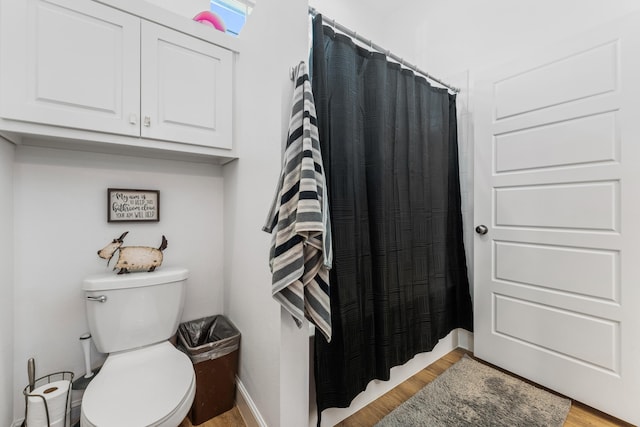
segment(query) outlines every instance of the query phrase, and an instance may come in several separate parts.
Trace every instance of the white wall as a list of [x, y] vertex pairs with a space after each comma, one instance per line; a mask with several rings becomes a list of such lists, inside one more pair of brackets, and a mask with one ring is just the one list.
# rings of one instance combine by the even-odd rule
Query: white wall
[[[426, 2], [416, 0], [403, 3], [390, 17], [385, 36], [394, 50], [411, 57], [432, 73], [443, 77], [467, 69], [475, 70], [506, 61], [525, 52], [530, 48], [552, 43], [558, 38], [564, 38], [587, 30], [640, 9], [640, 4], [635, 0], [619, 0], [614, 2], [606, 0], [545, 0], [521, 2], [506, 0], [494, 0], [482, 2], [471, 0], [437, 0]], [[396, 26], [403, 26], [408, 29], [402, 35], [392, 29]]]
[[192, 18], [200, 12], [210, 10], [210, 0], [146, 0], [149, 2], [183, 16], [190, 18]]
[[[29, 357], [36, 358], [37, 376], [61, 370], [70, 370], [79, 375], [84, 373], [83, 357], [78, 337], [88, 330], [81, 287], [83, 276], [108, 271], [105, 260], [98, 258], [96, 251], [126, 230], [130, 231], [124, 244], [159, 246], [163, 233], [168, 238], [168, 247], [165, 251], [164, 266], [182, 266], [191, 270], [182, 321], [223, 312], [223, 188], [221, 166], [31, 147], [17, 146], [15, 161], [15, 246], [14, 367], [14, 420], [23, 417], [24, 403], [21, 391], [27, 381], [26, 362]], [[157, 223], [106, 223], [106, 191], [108, 187], [160, 190], [161, 221]], [[101, 361], [94, 349], [94, 362]]]
[[308, 382], [308, 332], [296, 328], [288, 315], [281, 320], [280, 307], [271, 297], [271, 276], [268, 265], [270, 235], [261, 231], [272, 200], [280, 171], [281, 157], [290, 112], [293, 83], [289, 78], [289, 69], [302, 60], [307, 60], [307, 2], [298, 0], [259, 0], [239, 38], [244, 42], [237, 66], [236, 109], [236, 141], [239, 159], [224, 166], [225, 206], [225, 311], [242, 332], [241, 344], [239, 378], [268, 426], [299, 427], [307, 424]]
[[0, 138], [0, 234], [2, 242], [0, 246], [0, 270], [2, 274], [0, 280], [0, 343], [0, 403], [0, 426], [10, 426], [13, 420], [13, 400], [14, 396], [13, 379], [13, 341], [14, 337], [13, 326], [14, 303], [13, 298], [13, 266], [14, 262], [13, 245], [14, 238], [13, 223], [13, 165], [15, 152], [14, 145]]
[[549, 0], [528, 1], [496, 0], [485, 1], [467, 0], [408, 0], [391, 5], [385, 0], [352, 0], [348, 2], [337, 0], [312, 0], [312, 4], [319, 10], [403, 58], [436, 76], [444, 79], [469, 69], [478, 69], [507, 60], [530, 48], [543, 45], [556, 39], [576, 34], [640, 9], [640, 3], [635, 0], [565, 0], [561, 1]]

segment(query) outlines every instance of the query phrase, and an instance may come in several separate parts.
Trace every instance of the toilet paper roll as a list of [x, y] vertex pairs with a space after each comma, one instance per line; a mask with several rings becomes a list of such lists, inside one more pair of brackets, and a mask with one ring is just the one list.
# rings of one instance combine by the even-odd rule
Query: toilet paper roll
[[65, 416], [67, 408], [67, 396], [70, 386], [70, 381], [66, 380], [62, 380], [49, 383], [35, 389], [29, 394], [27, 402], [27, 427], [47, 427], [47, 409], [49, 415], [50, 427], [64, 427]]

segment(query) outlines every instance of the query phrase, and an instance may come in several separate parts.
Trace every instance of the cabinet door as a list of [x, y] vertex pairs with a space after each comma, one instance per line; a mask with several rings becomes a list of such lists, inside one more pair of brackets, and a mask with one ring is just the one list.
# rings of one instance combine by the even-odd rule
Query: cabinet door
[[143, 20], [142, 25], [142, 41], [141, 114], [143, 122], [141, 133], [143, 137], [166, 140], [212, 147], [231, 148], [232, 138], [232, 52], [206, 42]]
[[140, 74], [139, 55], [140, 19], [91, 1], [75, 0], [21, 0], [17, 1], [2, 1], [0, 17], [0, 59], [2, 66], [0, 81], [0, 116], [10, 119], [128, 135], [139, 135], [139, 82]]

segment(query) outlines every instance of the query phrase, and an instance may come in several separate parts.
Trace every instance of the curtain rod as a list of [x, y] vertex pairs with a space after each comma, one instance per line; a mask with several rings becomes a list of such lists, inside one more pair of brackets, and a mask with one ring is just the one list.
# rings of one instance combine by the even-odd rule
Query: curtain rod
[[[439, 84], [450, 90], [456, 94], [460, 92], [460, 89], [448, 84], [413, 65], [407, 62], [402, 58], [383, 48], [370, 40], [363, 37], [356, 32], [335, 21], [335, 19], [331, 19], [322, 14], [323, 22], [324, 22], [339, 30], [349, 36], [392, 59], [401, 65], [413, 70], [415, 72], [423, 75], [430, 80]], [[309, 9], [309, 14], [314, 17], [321, 12], [310, 6]]]

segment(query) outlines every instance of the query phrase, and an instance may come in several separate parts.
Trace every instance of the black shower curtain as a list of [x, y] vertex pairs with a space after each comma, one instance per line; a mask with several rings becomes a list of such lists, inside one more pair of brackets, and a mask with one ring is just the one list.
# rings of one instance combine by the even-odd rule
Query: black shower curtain
[[463, 243], [458, 162], [455, 96], [442, 89], [432, 87], [426, 80], [386, 60], [385, 56], [356, 46], [351, 39], [322, 24], [319, 14], [314, 20], [313, 35], [312, 79], [332, 220], [334, 264], [330, 273], [333, 337], [329, 344], [320, 333], [315, 336], [315, 375], [318, 412], [330, 407], [347, 407], [372, 379], [389, 379], [390, 368], [404, 363], [419, 353], [431, 350], [437, 342], [455, 328], [472, 329], [472, 313]]

